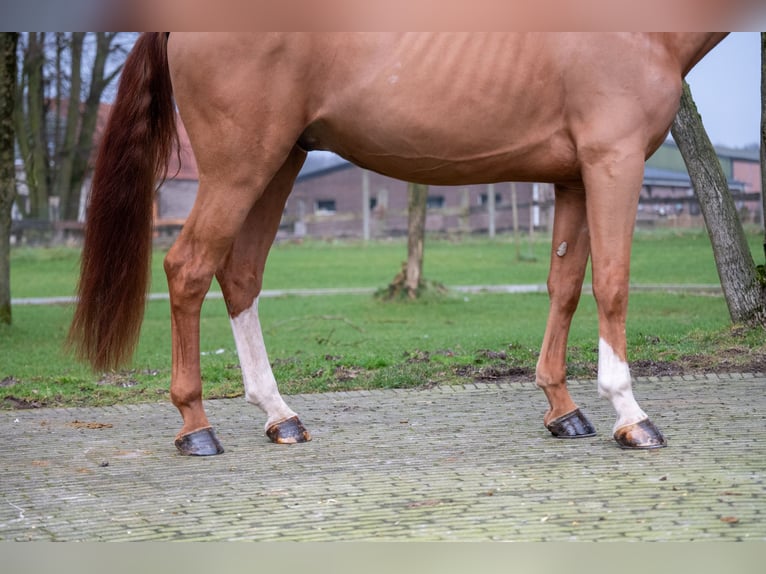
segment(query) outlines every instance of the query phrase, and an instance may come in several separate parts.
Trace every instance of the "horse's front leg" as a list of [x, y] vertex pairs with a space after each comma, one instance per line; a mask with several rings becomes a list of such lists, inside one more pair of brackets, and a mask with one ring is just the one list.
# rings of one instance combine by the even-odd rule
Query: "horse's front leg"
[[666, 446], [666, 440], [638, 404], [633, 394], [631, 376], [627, 360], [626, 323], [629, 291], [629, 274], [631, 245], [643, 172], [643, 156], [639, 151], [612, 156], [600, 157], [598, 162], [586, 163], [583, 173], [587, 190], [588, 222], [590, 230], [594, 296], [598, 305], [599, 327], [598, 389], [600, 395], [610, 401], [618, 417], [613, 429], [614, 437], [620, 447], [645, 449]]
[[596, 433], [594, 427], [571, 398], [566, 383], [566, 352], [569, 329], [581, 295], [583, 281], [589, 254], [589, 238], [586, 216], [585, 195], [582, 188], [566, 188], [557, 184], [556, 189], [552, 248], [548, 286], [550, 305], [546, 329], [536, 371], [536, 381], [545, 393], [550, 405], [544, 419], [545, 426], [556, 438], [574, 438], [591, 436]]

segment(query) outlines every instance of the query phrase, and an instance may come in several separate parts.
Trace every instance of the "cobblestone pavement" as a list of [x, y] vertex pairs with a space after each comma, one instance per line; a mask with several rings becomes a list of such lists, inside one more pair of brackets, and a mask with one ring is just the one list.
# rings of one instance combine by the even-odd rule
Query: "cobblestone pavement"
[[572, 394], [600, 430], [596, 437], [574, 440], [554, 440], [540, 423], [547, 402], [535, 384], [505, 382], [412, 390], [361, 391], [287, 397], [315, 438], [308, 444], [289, 446], [271, 445], [262, 432], [263, 415], [242, 399], [208, 401], [207, 409], [227, 453], [217, 457], [193, 458], [177, 455], [172, 442], [181, 420], [172, 405], [163, 403], [94, 408], [48, 409], [0, 412], [5, 447], [0, 453], [0, 540], [71, 541], [184, 540], [501, 540], [524, 541], [563, 540], [766, 540], [766, 374], [641, 378], [634, 383], [637, 398], [670, 440], [666, 450], [622, 452], [610, 437], [613, 417], [609, 403], [598, 398], [594, 381], [572, 381]]

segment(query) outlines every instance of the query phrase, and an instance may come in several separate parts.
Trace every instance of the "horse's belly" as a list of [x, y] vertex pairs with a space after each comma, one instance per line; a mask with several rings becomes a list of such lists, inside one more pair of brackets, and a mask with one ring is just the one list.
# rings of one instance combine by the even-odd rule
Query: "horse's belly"
[[456, 36], [450, 35], [420, 35], [398, 38], [390, 45], [347, 45], [342, 53], [358, 57], [339, 71], [329, 72], [310, 121], [299, 141], [305, 149], [328, 149], [366, 168], [411, 181], [442, 185], [514, 180], [561, 180], [577, 176], [575, 153], [563, 116], [562, 89], [550, 59], [540, 56], [540, 46], [529, 40], [525, 43], [509, 35]]
[[578, 179], [578, 166], [573, 145], [565, 135], [560, 133], [515, 138], [512, 132], [494, 134], [488, 129], [483, 131], [474, 125], [473, 137], [469, 137], [463, 129], [455, 129], [454, 123], [429, 129], [419, 125], [409, 125], [392, 122], [373, 125], [368, 120], [345, 123], [338, 126], [319, 122], [308, 127], [299, 140], [300, 145], [308, 150], [320, 149], [332, 151], [361, 167], [403, 180], [434, 185], [461, 185], [507, 181], [565, 181]]

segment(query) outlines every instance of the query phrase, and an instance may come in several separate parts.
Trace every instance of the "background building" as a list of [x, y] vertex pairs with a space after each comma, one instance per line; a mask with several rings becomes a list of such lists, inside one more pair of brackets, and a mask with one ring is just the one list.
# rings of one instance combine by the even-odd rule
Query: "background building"
[[[682, 157], [674, 142], [668, 141], [662, 145], [646, 163], [643, 185], [640, 198], [637, 224], [645, 226], [663, 225], [686, 226], [699, 226], [703, 225], [700, 207], [693, 189]], [[743, 223], [760, 223], [762, 219], [760, 168], [759, 149], [734, 150], [725, 148], [715, 148], [728, 183], [730, 190]]]
[[[407, 183], [362, 169], [329, 152], [311, 152], [299, 175], [285, 208], [279, 232], [281, 237], [334, 237], [379, 238], [407, 234]], [[550, 230], [553, 219], [553, 186], [546, 183], [500, 183], [491, 185], [453, 186], [429, 186], [427, 225], [428, 232], [455, 233], [497, 233], [515, 230]], [[647, 161], [636, 224], [643, 227], [691, 227], [704, 225], [699, 205], [680, 153], [675, 143], [669, 140]], [[717, 152], [743, 223], [760, 224], [762, 220], [759, 151], [718, 148]], [[182, 166], [177, 176], [164, 184], [158, 196], [157, 218], [160, 228], [172, 230], [180, 226], [191, 208], [197, 189], [196, 166], [184, 132], [182, 132]]]
[[[364, 170], [329, 152], [311, 152], [287, 201], [279, 230], [279, 237], [325, 237], [378, 238], [404, 235], [407, 231], [407, 183]], [[498, 183], [493, 185], [449, 186], [430, 186], [426, 227], [428, 232], [451, 234], [491, 234], [511, 231], [550, 230], [553, 222], [553, 185], [545, 183]], [[636, 225], [646, 227], [692, 227], [705, 225], [680, 152], [673, 141], [668, 139], [646, 163]], [[155, 224], [158, 234], [174, 235], [181, 228], [193, 205], [198, 189], [198, 170], [186, 131], [179, 119], [180, 150], [171, 162], [168, 179], [158, 191], [155, 203]], [[716, 148], [743, 223], [761, 224], [762, 219], [759, 149]], [[90, 180], [83, 187], [79, 222], [17, 222], [16, 233], [44, 224], [80, 234]], [[26, 189], [21, 180], [19, 190], [23, 202]], [[109, 106], [103, 105], [103, 115], [108, 114]]]

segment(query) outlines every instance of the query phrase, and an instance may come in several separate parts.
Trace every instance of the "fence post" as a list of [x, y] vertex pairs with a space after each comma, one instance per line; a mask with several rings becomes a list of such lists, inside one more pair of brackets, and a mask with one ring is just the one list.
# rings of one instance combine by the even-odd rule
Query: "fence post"
[[490, 238], [495, 238], [495, 218], [496, 214], [495, 203], [495, 189], [494, 184], [488, 184], [487, 189], [488, 222], [488, 234]]
[[369, 172], [363, 168], [362, 173], [362, 204], [363, 226], [363, 238], [365, 242], [370, 241], [370, 195]]

